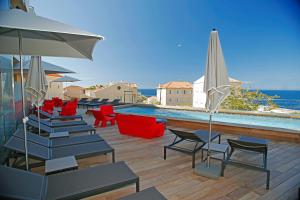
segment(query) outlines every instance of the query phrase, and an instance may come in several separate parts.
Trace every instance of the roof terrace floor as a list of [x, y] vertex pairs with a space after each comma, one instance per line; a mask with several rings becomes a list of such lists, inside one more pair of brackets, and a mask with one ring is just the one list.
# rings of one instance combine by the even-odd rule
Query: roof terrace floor
[[[140, 178], [140, 184], [141, 190], [149, 187], [154, 186], [166, 197], [171, 200], [222, 199], [222, 200], [235, 199], [297, 199], [300, 185], [300, 145], [292, 143], [270, 141], [268, 155], [268, 167], [271, 171], [270, 191], [265, 189], [266, 173], [240, 168], [233, 166], [228, 166], [225, 171], [225, 176], [217, 179], [209, 179], [198, 175], [194, 173], [191, 167], [191, 156], [174, 151], [168, 151], [167, 160], [163, 160], [163, 146], [168, 144], [175, 138], [168, 130], [163, 137], [149, 140], [120, 135], [116, 126], [104, 128], [97, 128], [97, 133], [101, 135], [116, 151], [116, 161], [124, 160], [130, 167]], [[91, 199], [117, 199], [121, 197], [135, 192], [135, 185], [127, 187], [88, 198]], [[81, 168], [111, 162], [111, 155], [106, 156], [98, 156], [79, 160], [79, 168]], [[241, 160], [261, 161], [261, 157], [253, 153], [241, 152], [236, 154]], [[225, 134], [222, 137], [222, 143], [225, 143], [227, 138], [233, 138], [237, 136]], [[93, 118], [88, 116], [86, 119], [91, 125]], [[43, 172], [44, 168], [36, 168], [33, 171]], [[196, 161], [200, 162], [201, 152], [197, 156]], [[194, 144], [185, 144], [192, 148]]]

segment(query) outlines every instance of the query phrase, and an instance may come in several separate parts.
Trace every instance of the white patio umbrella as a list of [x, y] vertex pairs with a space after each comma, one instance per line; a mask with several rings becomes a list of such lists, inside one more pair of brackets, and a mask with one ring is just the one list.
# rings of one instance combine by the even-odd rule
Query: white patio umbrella
[[[213, 113], [218, 112], [219, 106], [223, 101], [230, 93], [230, 85], [224, 58], [222, 51], [218, 33], [214, 28], [210, 34], [207, 57], [206, 66], [204, 85], [204, 90], [206, 93], [206, 103], [205, 107], [209, 113], [209, 132], [208, 143], [207, 162], [206, 167], [209, 168], [210, 166], [210, 145], [211, 141], [212, 123], [212, 117]], [[212, 171], [208, 172], [209, 173]]]
[[23, 70], [22, 55], [32, 55], [49, 56], [64, 57], [85, 58], [92, 59], [92, 52], [97, 41], [104, 39], [103, 37], [81, 30], [65, 24], [29, 13], [23, 11], [18, 9], [12, 9], [5, 11], [0, 11], [0, 54], [4, 54], [19, 55], [20, 59], [21, 79], [21, 88], [22, 96], [24, 133], [25, 143], [24, 141], [25, 151], [26, 167], [28, 171], [27, 137], [26, 130], [26, 120], [24, 90]]
[[45, 98], [47, 92], [48, 86], [45, 73], [41, 65], [41, 56], [31, 56], [29, 72], [28, 73], [28, 77], [26, 82], [25, 89], [27, 93], [27, 97], [30, 102], [37, 107], [39, 124], [38, 122], [39, 128], [39, 136], [40, 134], [40, 113], [39, 108], [43, 102]]

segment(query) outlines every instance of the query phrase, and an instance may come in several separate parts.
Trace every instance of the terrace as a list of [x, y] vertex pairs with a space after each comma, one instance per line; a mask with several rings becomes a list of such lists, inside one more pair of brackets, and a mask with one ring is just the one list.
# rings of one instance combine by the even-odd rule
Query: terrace
[[[140, 178], [140, 185], [142, 189], [154, 186], [166, 197], [171, 200], [182, 199], [182, 200], [197, 199], [289, 199], [297, 199], [298, 191], [300, 184], [300, 160], [299, 156], [300, 152], [300, 145], [296, 143], [279, 142], [270, 140], [268, 155], [268, 166], [271, 171], [270, 191], [265, 189], [265, 173], [232, 166], [228, 166], [225, 171], [225, 176], [215, 180], [206, 178], [195, 174], [191, 167], [191, 157], [181, 153], [169, 150], [167, 160], [163, 160], [163, 146], [170, 143], [175, 137], [167, 130], [164, 136], [160, 138], [149, 140], [121, 135], [118, 130], [117, 126], [110, 126], [106, 128], [97, 128], [97, 133], [101, 135], [116, 151], [116, 161], [124, 160], [130, 167]], [[129, 186], [121, 189], [91, 197], [88, 199], [117, 199], [121, 197], [135, 192], [135, 186]], [[99, 156], [78, 160], [79, 168], [82, 168], [110, 162], [110, 156]], [[238, 154], [239, 158], [245, 160], [249, 159], [259, 161], [259, 157], [252, 153], [244, 153]], [[234, 138], [236, 135], [223, 134], [222, 137], [222, 143], [228, 138]], [[90, 124], [93, 124], [93, 117], [85, 115], [85, 120]], [[32, 170], [40, 173], [44, 173], [44, 169], [41, 167]], [[198, 153], [196, 161], [200, 161], [201, 153]], [[78, 111], [83, 113], [83, 109]]]

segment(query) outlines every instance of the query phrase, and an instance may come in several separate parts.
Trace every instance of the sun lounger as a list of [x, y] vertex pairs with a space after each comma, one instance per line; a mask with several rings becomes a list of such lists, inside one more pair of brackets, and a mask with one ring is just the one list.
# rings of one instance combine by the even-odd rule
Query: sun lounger
[[151, 187], [144, 190], [134, 194], [129, 195], [119, 199], [120, 200], [167, 200], [155, 187]]
[[[33, 142], [27, 140], [28, 154], [29, 156], [35, 159], [43, 161], [53, 159], [65, 157], [70, 156], [74, 156], [78, 159], [92, 156], [101, 155], [109, 153], [112, 153], [112, 161], [115, 162], [114, 150], [107, 142], [103, 140], [103, 141], [87, 143], [79, 144], [75, 145], [63, 146], [53, 148], [49, 148]], [[4, 147], [9, 149], [18, 153], [24, 154], [25, 152], [24, 144], [24, 140], [18, 137], [11, 136], [7, 142], [5, 143]]]
[[[55, 127], [55, 128], [47, 126], [47, 125], [40, 123], [40, 128], [43, 131], [48, 133], [61, 132], [67, 131], [70, 133], [87, 132], [91, 132], [89, 133], [94, 134], [96, 133], [96, 129], [90, 125], [81, 125], [75, 126], [59, 127]], [[30, 118], [27, 122], [27, 124], [36, 129], [38, 129], [39, 127], [39, 126], [38, 122], [31, 119]]]
[[106, 103], [110, 105], [116, 106], [121, 104], [120, 101], [122, 100], [118, 99], [114, 99], [113, 101], [109, 102]]
[[108, 164], [66, 172], [45, 176], [31, 172], [0, 165], [0, 195], [1, 199], [28, 199], [37, 200], [72, 199], [80, 199], [99, 194], [124, 187], [132, 184], [136, 184], [136, 191], [139, 192], [139, 177], [123, 162], [118, 162], [116, 163]]
[[88, 98], [81, 98], [78, 102], [77, 104], [78, 108], [88, 102]]
[[[92, 142], [96, 142], [103, 141], [103, 138], [96, 134], [92, 135], [73, 136], [71, 137], [61, 137], [49, 138], [41, 136], [37, 134], [32, 133], [28, 131], [27, 132], [27, 140], [31, 142], [36, 143], [38, 144], [49, 148], [53, 148], [58, 147], [71, 145], [84, 144]], [[17, 130], [13, 135], [22, 139], [24, 139], [24, 133], [23, 129], [17, 129]]]
[[[267, 140], [250, 137], [242, 136], [237, 140], [231, 139], [227, 139], [228, 143], [230, 146], [230, 152], [222, 166], [222, 175], [224, 175], [225, 166], [229, 164], [250, 169], [261, 171], [267, 173], [266, 188], [267, 189], [269, 189], [270, 175], [270, 170], [267, 169], [267, 150], [268, 152]], [[231, 158], [235, 150], [240, 150], [254, 152], [258, 153], [263, 155], [263, 164], [261, 165], [254, 164], [247, 162], [247, 163], [240, 160], [234, 159]]]
[[66, 116], [62, 116], [51, 114], [45, 111], [41, 110], [39, 111], [40, 113], [40, 115], [46, 117], [50, 119], [48, 120], [71, 120], [78, 119], [83, 120], [83, 119], [82, 115], [78, 115]]
[[100, 101], [98, 100], [101, 98], [95, 98], [91, 99], [91, 100], [86, 102], [82, 104], [83, 108], [85, 105], [87, 107], [88, 104], [96, 103]]
[[53, 121], [46, 119], [39, 118], [41, 119], [39, 120], [37, 116], [33, 115], [29, 115], [28, 118], [30, 119], [38, 122], [39, 121], [43, 124], [53, 128], [58, 127], [72, 126], [81, 125], [87, 125], [87, 123], [83, 120], [78, 120], [72, 121], [74, 120], [68, 121]]
[[[178, 129], [170, 129], [168, 130], [176, 136], [174, 140], [170, 145], [164, 146], [164, 158], [166, 161], [166, 150], [169, 149], [181, 152], [190, 155], [192, 155], [192, 168], [196, 167], [195, 166], [195, 156], [198, 151], [208, 142], [208, 131], [203, 130], [199, 130], [192, 132], [190, 132]], [[190, 142], [195, 143], [195, 145], [193, 149], [189, 149], [187, 148], [178, 146], [179, 143], [184, 142], [182, 141], [186, 141]], [[212, 132], [211, 142], [212, 141], [216, 139], [217, 137], [218, 139], [219, 144], [220, 142], [221, 135], [220, 134], [216, 132]]]
[[107, 103], [109, 99], [103, 99], [100, 101], [95, 102], [91, 102], [87, 104], [86, 105], [87, 109], [90, 107], [94, 108], [95, 107], [99, 107], [99, 106], [107, 104]]

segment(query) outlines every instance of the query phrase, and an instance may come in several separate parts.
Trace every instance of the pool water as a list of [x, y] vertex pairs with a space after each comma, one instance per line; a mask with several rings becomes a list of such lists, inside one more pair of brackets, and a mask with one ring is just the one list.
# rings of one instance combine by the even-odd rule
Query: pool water
[[[218, 122], [232, 124], [260, 127], [275, 129], [285, 129], [298, 132], [300, 129], [300, 119], [287, 118], [273, 117], [257, 116], [251, 115], [225, 114], [227, 113], [215, 113], [212, 119], [214, 122]], [[169, 109], [162, 109], [150, 107], [129, 107], [125, 108], [120, 108], [115, 111], [119, 113], [136, 114], [153, 116], [165, 118], [172, 118], [185, 119], [205, 121], [209, 121], [209, 114], [205, 112], [195, 111], [188, 111]]]

